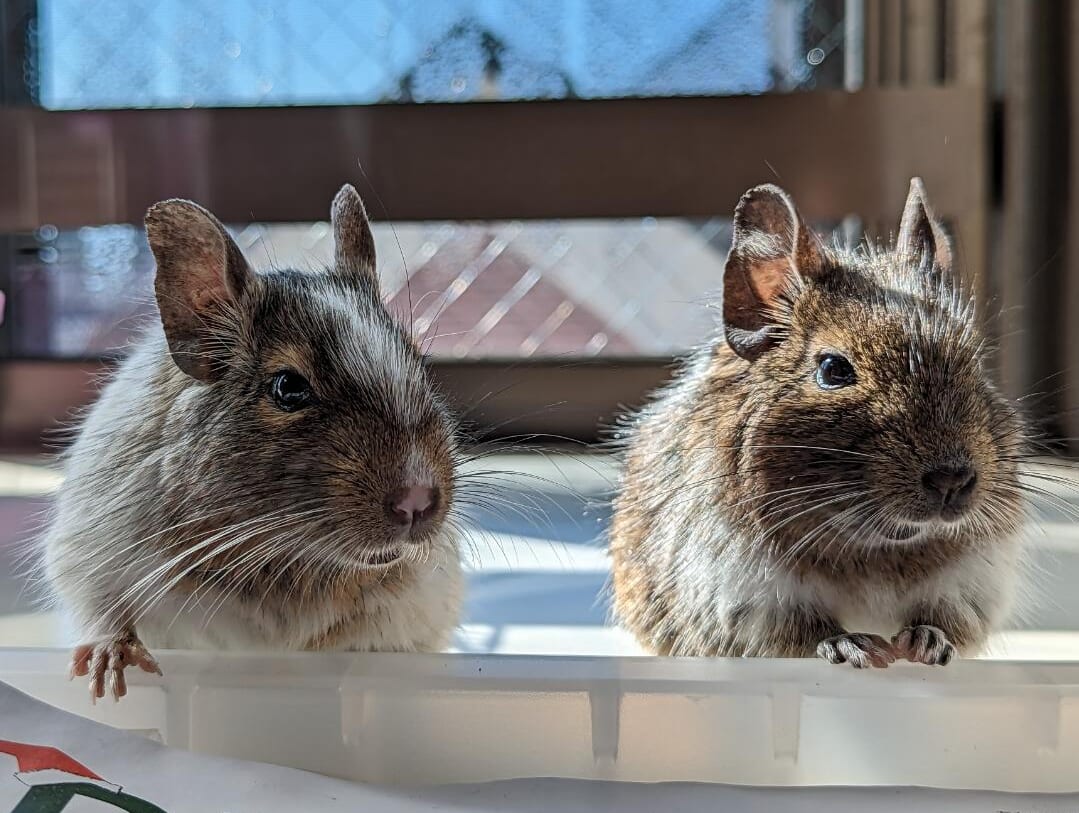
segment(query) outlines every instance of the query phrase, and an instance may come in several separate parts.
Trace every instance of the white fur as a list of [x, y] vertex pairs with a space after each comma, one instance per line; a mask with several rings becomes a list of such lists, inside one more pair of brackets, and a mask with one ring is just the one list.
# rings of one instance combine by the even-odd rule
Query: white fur
[[416, 486], [429, 488], [433, 487], [434, 483], [431, 467], [420, 450], [413, 446], [408, 456], [405, 467], [404, 482], [407, 486]]
[[[192, 605], [184, 595], [169, 596], [144, 617], [139, 625], [139, 637], [149, 648], [184, 649], [256, 650], [302, 649], [338, 619], [329, 605], [289, 619], [286, 625], [267, 613], [254, 613], [241, 602], [223, 597], [219, 590], [209, 590]], [[429, 651], [442, 649], [450, 644], [453, 628], [446, 620], [458, 617], [463, 591], [463, 580], [457, 556], [449, 556], [433, 567], [427, 566], [418, 571], [416, 580], [404, 590], [390, 590], [377, 585], [363, 591], [363, 622], [355, 624], [351, 636], [338, 648], [359, 651]]]
[[356, 298], [346, 296], [333, 287], [328, 287], [322, 295], [324, 303], [337, 322], [339, 335], [350, 339], [345, 348], [346, 358], [342, 359], [342, 365], [363, 375], [386, 396], [393, 409], [406, 425], [414, 421], [423, 386], [420, 369], [414, 358], [405, 351], [397, 337], [386, 331], [378, 319], [361, 312], [363, 305]]

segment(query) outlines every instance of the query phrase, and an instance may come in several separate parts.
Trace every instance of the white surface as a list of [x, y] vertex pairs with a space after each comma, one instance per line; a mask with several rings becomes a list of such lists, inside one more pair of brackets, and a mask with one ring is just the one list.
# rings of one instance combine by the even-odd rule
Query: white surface
[[[118, 787], [171, 813], [219, 811], [263, 813], [297, 813], [301, 811], [377, 811], [381, 813], [488, 812], [548, 813], [553, 810], [617, 811], [621, 813], [654, 813], [659, 810], [791, 813], [863, 813], [868, 810], [896, 813], [946, 811], [950, 813], [1072, 813], [1079, 805], [1077, 796], [1040, 796], [900, 788], [843, 789], [837, 788], [760, 789], [695, 784], [635, 784], [556, 779], [549, 778], [407, 789], [353, 784], [288, 769], [179, 752], [49, 709], [0, 684], [0, 738], [51, 746], [72, 757], [103, 778], [97, 785], [115, 793]], [[0, 809], [8, 809], [22, 799], [30, 785], [85, 780], [59, 771], [16, 773], [16, 759], [0, 753]], [[77, 797], [64, 810], [76, 813], [104, 810], [102, 804]]]
[[960, 662], [943, 669], [901, 665], [881, 671], [859, 672], [813, 660], [608, 658], [306, 654], [271, 656], [198, 653], [161, 653], [164, 678], [133, 672], [130, 697], [90, 707], [84, 683], [65, 680], [66, 652], [9, 650], [0, 653], [0, 678], [48, 703], [121, 727], [151, 733], [169, 744], [202, 753], [269, 762], [350, 779], [392, 785], [480, 782], [527, 777], [551, 777], [653, 782], [722, 782], [757, 785], [883, 785], [1058, 792], [1079, 790], [1079, 665]]

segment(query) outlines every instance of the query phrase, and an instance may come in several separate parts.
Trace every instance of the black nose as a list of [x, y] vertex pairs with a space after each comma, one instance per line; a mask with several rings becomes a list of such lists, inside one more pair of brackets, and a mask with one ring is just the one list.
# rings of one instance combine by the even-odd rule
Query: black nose
[[965, 465], [956, 467], [941, 467], [926, 472], [922, 478], [922, 485], [930, 500], [940, 504], [942, 509], [960, 510], [966, 507], [969, 502], [977, 481], [977, 475], [972, 466]]

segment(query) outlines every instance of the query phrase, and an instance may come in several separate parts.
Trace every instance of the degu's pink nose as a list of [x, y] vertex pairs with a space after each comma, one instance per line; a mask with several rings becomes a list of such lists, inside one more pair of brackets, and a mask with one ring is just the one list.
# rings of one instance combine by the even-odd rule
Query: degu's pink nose
[[398, 490], [390, 495], [386, 503], [387, 514], [393, 523], [406, 527], [416, 525], [430, 518], [437, 510], [438, 506], [439, 494], [437, 489], [424, 486], [409, 486]]

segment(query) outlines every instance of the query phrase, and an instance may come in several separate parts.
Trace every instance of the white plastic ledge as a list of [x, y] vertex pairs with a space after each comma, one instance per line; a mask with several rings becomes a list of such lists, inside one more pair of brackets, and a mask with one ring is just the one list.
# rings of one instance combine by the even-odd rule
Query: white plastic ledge
[[67, 652], [57, 650], [0, 649], [0, 679], [55, 706], [196, 752], [275, 763], [353, 780], [412, 785], [549, 777], [645, 781], [684, 781], [766, 785], [888, 785], [1032, 792], [1079, 791], [1079, 663], [956, 662], [942, 669], [899, 664], [886, 670], [861, 672], [812, 660], [547, 657], [470, 655], [158, 653], [165, 678], [129, 671], [130, 694], [118, 706], [108, 699], [91, 706], [84, 681], [67, 682]]

